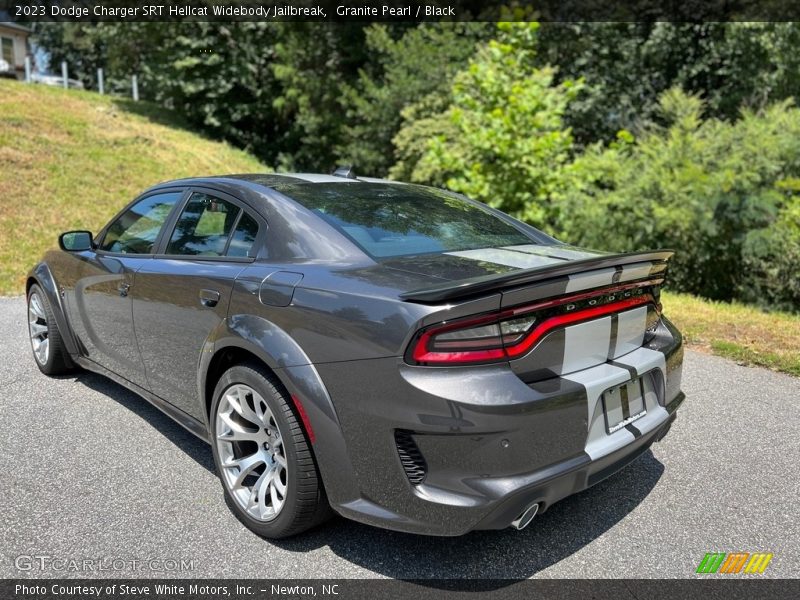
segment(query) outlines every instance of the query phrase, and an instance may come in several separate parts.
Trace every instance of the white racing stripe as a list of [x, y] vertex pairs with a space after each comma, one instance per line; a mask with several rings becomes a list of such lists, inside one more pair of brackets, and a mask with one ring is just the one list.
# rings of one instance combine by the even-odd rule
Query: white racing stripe
[[[634, 434], [624, 428], [609, 435], [606, 431], [606, 424], [602, 396], [603, 392], [631, 380], [630, 372], [622, 367], [605, 363], [561, 377], [582, 385], [586, 391], [587, 401], [588, 434], [585, 450], [590, 457], [595, 460], [619, 449], [635, 440]], [[643, 379], [644, 387], [644, 397], [629, 394], [629, 408], [632, 415], [647, 409], [646, 415], [635, 421], [632, 426], [643, 434], [649, 433], [664, 423], [669, 416], [667, 412], [658, 402], [657, 395], [652, 385], [652, 378], [648, 376]], [[645, 348], [639, 348], [614, 362], [633, 368], [640, 377], [655, 369], [660, 369], [665, 377], [665, 361], [662, 353]], [[611, 401], [609, 421], [621, 420], [621, 408]]]
[[608, 356], [611, 331], [612, 317], [608, 316], [569, 326], [564, 329], [564, 353], [561, 373], [569, 373], [588, 368], [606, 361]]
[[623, 428], [611, 435], [606, 434], [605, 423], [601, 394], [606, 390], [614, 386], [624, 383], [630, 379], [630, 373], [625, 369], [605, 363], [595, 367], [564, 376], [563, 378], [584, 386], [587, 398], [587, 413], [588, 433], [585, 451], [594, 460], [625, 446], [635, 440], [634, 434]]
[[449, 252], [445, 253], [447, 255], [487, 262], [520, 268], [532, 268], [565, 263], [561, 259], [513, 251], [500, 248], [485, 248], [473, 250]]
[[290, 177], [314, 183], [343, 183], [358, 181], [358, 180], [345, 177], [311, 173], [287, 173], [286, 175]]
[[579, 273], [569, 276], [569, 280], [566, 287], [566, 292], [574, 292], [612, 284], [614, 273], [617, 271], [613, 268], [603, 269]]
[[610, 353], [613, 358], [621, 356], [641, 347], [646, 327], [647, 311], [647, 306], [643, 306], [617, 314], [618, 322], [616, 342]]
[[666, 365], [664, 353], [643, 347], [639, 347], [633, 351], [614, 359], [615, 362], [632, 368], [636, 369], [638, 375], [641, 375], [656, 368], [660, 369], [665, 380], [666, 380]]
[[529, 244], [521, 245], [505, 246], [504, 249], [538, 255], [547, 256], [569, 260], [576, 260], [603, 256], [593, 252], [588, 252], [567, 248], [556, 246]]
[[[666, 364], [664, 354], [648, 348], [641, 347], [615, 360], [616, 363], [634, 368], [639, 376], [656, 369], [660, 370], [662, 376], [661, 381], [666, 381]], [[646, 434], [664, 423], [670, 414], [658, 402], [657, 394], [649, 381], [651, 377], [647, 377], [643, 380], [645, 384], [645, 392], [643, 400], [648, 413], [633, 424], [642, 434]]]
[[649, 277], [653, 265], [650, 261], [645, 263], [637, 263], [630, 265], [625, 265], [623, 266], [621, 275], [619, 279], [620, 282]]

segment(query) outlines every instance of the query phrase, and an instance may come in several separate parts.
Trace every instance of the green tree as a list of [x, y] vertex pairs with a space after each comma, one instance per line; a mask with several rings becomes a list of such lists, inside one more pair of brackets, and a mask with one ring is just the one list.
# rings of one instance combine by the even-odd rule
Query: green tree
[[489, 23], [424, 23], [416, 27], [403, 29], [400, 37], [393, 37], [394, 30], [384, 24], [370, 25], [365, 31], [369, 59], [361, 70], [357, 82], [343, 86], [341, 101], [346, 116], [342, 133], [342, 141], [337, 150], [340, 162], [354, 164], [360, 173], [384, 176], [396, 161], [393, 139], [402, 124], [402, 111], [411, 105], [417, 105], [430, 95], [444, 95], [450, 88], [453, 75], [467, 64], [474, 51], [477, 42], [491, 35], [492, 30]]
[[535, 67], [537, 23], [499, 23], [497, 38], [482, 47], [466, 69], [457, 74], [451, 89], [451, 103], [438, 118], [446, 124], [445, 130], [427, 141], [425, 150], [411, 173], [411, 180], [439, 183], [546, 229], [551, 229], [553, 210], [550, 200], [559, 185], [561, 168], [570, 160], [571, 133], [563, 124], [563, 116], [569, 103], [581, 88], [580, 83], [569, 80], [554, 84], [554, 69]]
[[366, 59], [363, 26], [358, 23], [327, 23], [295, 22], [282, 24], [274, 41], [274, 53], [273, 72], [281, 87], [274, 99], [273, 106], [286, 126], [278, 159], [279, 167], [289, 170], [331, 171], [337, 164], [337, 150], [342, 144], [344, 122], [340, 100], [343, 88], [354, 83]]
[[659, 97], [669, 88], [678, 87], [703, 98], [705, 115], [734, 122], [743, 107], [757, 110], [775, 102], [800, 95], [800, 55], [796, 51], [800, 38], [800, 23], [664, 23], [640, 22], [636, 23], [546, 23], [541, 27], [539, 63], [557, 66], [559, 77], [566, 79], [582, 77], [587, 84], [585, 93], [571, 105], [566, 118], [579, 144], [588, 144], [600, 140], [611, 141], [620, 129], [636, 131], [640, 124], [653, 121], [660, 116]]
[[281, 90], [273, 72], [274, 55], [271, 44], [275, 37], [276, 26], [270, 23], [256, 22], [237, 22], [233, 23], [180, 23], [156, 27], [150, 39], [158, 42], [140, 69], [141, 88], [148, 98], [175, 111], [192, 124], [213, 137], [224, 139], [255, 154], [268, 163], [274, 162], [278, 153], [280, 137], [285, 128], [273, 108], [274, 98]]
[[[34, 24], [34, 39], [37, 45], [45, 49], [49, 56], [50, 65], [40, 65], [40, 69], [49, 67], [53, 72], [60, 74], [60, 62], [67, 61], [70, 78], [78, 79], [89, 89], [97, 89], [97, 68], [104, 68], [105, 88], [107, 92], [129, 95], [131, 90], [130, 76], [134, 74], [140, 75], [150, 65], [156, 61], [157, 52], [171, 39], [170, 32], [177, 26], [173, 24], [94, 22], [54, 23], [43, 22]], [[148, 98], [147, 89], [142, 88], [142, 95]]]
[[61, 61], [67, 61], [70, 77], [79, 80], [88, 88], [95, 88], [97, 69], [107, 65], [108, 43], [107, 28], [100, 24], [74, 23], [34, 23], [34, 39], [38, 46], [47, 50], [49, 57], [49, 65], [37, 65], [40, 70], [50, 69], [59, 73]]

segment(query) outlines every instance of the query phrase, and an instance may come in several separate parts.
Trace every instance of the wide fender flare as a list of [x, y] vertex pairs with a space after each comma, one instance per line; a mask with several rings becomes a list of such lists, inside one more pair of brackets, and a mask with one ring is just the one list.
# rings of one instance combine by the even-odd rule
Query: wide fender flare
[[290, 395], [312, 445], [330, 503], [335, 507], [358, 498], [359, 492], [352, 465], [334, 404], [321, 377], [305, 352], [289, 334], [271, 321], [255, 315], [231, 315], [216, 328], [207, 341], [199, 366], [199, 389], [203, 396], [211, 359], [224, 349], [233, 348], [244, 350], [254, 355], [273, 371]]
[[[55, 278], [48, 264], [44, 262], [40, 262], [28, 273], [28, 280], [34, 279], [45, 294], [55, 317], [56, 324], [60, 333], [63, 341], [70, 356], [74, 357], [79, 354], [79, 350], [71, 329], [68, 322], [62, 301]], [[26, 285], [26, 295], [28, 290]]]

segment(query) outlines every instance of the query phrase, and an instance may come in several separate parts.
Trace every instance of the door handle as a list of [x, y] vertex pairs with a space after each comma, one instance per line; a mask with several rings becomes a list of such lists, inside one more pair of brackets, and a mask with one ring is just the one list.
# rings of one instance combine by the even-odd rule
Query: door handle
[[123, 297], [127, 297], [129, 289], [131, 286], [131, 284], [126, 282], [122, 282], [118, 287], [118, 291], [120, 296]]
[[218, 303], [220, 299], [220, 294], [218, 291], [209, 289], [201, 289], [199, 293], [200, 303], [205, 307], [211, 308], [215, 307]]

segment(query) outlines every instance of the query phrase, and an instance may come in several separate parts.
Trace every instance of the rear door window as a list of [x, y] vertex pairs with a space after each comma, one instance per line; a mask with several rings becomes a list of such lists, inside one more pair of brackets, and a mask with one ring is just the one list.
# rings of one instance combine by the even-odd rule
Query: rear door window
[[248, 214], [244, 213], [239, 220], [228, 248], [227, 256], [236, 257], [255, 257], [253, 247], [258, 233], [259, 227], [256, 221]]
[[206, 193], [194, 192], [178, 219], [169, 242], [166, 253], [172, 255], [185, 255], [219, 257], [224, 255], [230, 238], [242, 209], [232, 203]]

